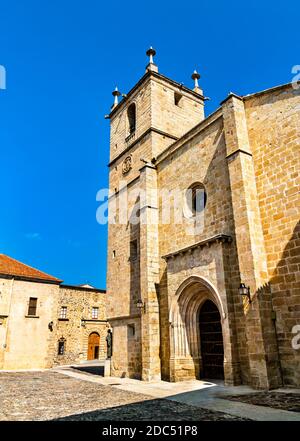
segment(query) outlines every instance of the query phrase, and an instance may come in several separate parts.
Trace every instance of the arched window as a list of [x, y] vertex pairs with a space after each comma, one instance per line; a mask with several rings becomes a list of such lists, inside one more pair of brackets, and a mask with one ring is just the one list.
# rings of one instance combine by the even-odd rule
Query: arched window
[[136, 107], [135, 103], [132, 103], [128, 108], [127, 112], [129, 129], [129, 134], [131, 134], [135, 131], [136, 127]]
[[190, 216], [195, 216], [203, 211], [206, 205], [207, 200], [207, 196], [205, 188], [203, 184], [199, 183], [196, 183], [191, 186], [190, 186], [186, 192], [186, 201], [188, 209]]

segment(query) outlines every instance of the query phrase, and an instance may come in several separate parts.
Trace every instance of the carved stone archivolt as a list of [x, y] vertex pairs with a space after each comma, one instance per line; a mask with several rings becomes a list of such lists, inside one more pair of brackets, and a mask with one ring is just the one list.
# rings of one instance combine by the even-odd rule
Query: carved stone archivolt
[[123, 162], [122, 167], [122, 171], [123, 175], [127, 174], [132, 168], [132, 159], [131, 155], [130, 155], [126, 157]]
[[[200, 348], [199, 310], [206, 300], [211, 300], [216, 306], [220, 312], [221, 320], [224, 330], [227, 325], [225, 322], [226, 317], [221, 298], [217, 291], [214, 289], [213, 285], [204, 278], [197, 276], [189, 276], [178, 288], [174, 297], [170, 301], [169, 321], [170, 327], [171, 358], [177, 358], [182, 360], [187, 357], [197, 358], [201, 357]], [[225, 337], [225, 345], [227, 341]]]

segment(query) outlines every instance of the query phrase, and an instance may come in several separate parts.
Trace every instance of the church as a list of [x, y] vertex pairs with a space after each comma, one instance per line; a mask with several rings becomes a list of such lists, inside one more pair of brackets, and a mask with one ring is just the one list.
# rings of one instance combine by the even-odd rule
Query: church
[[154, 60], [155, 50], [151, 47], [147, 52], [149, 60], [145, 73], [126, 95], [114, 90], [114, 103], [108, 116], [110, 123], [109, 204], [107, 294], [107, 316], [113, 335], [111, 366], [113, 376], [137, 378], [146, 381], [164, 380], [173, 382], [192, 379], [223, 379], [226, 385], [244, 384], [259, 389], [269, 389], [281, 386], [300, 387], [300, 348], [293, 343], [300, 324], [300, 231], [299, 223], [300, 89], [291, 83], [243, 96], [230, 92], [211, 115], [205, 116], [204, 110], [206, 98], [201, 87], [200, 75], [195, 71], [191, 74], [195, 86], [191, 89], [161, 74]]

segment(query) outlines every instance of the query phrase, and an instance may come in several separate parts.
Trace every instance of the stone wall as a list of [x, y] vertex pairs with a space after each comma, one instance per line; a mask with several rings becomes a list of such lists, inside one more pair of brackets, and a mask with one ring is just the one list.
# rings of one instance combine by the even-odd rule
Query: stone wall
[[141, 322], [140, 317], [134, 316], [130, 316], [123, 319], [111, 320], [110, 324], [113, 330], [113, 349], [111, 371], [113, 376], [122, 377], [128, 377], [138, 379], [142, 379], [142, 359], [141, 336]]
[[[1, 326], [1, 333], [2, 369], [17, 369], [48, 368], [52, 366], [53, 361], [52, 357], [53, 349], [53, 334], [49, 328], [49, 323], [54, 321], [54, 312], [57, 307], [59, 292], [59, 284], [40, 283], [22, 280], [8, 280], [0, 278], [2, 290], [5, 286], [7, 294], [5, 304], [5, 314], [8, 315]], [[38, 299], [36, 317], [28, 316], [29, 297], [35, 297]]]
[[[174, 381], [201, 376], [201, 354], [194, 349], [186, 352], [187, 344], [199, 346], [197, 314], [202, 300], [208, 298], [213, 300], [223, 314], [222, 325], [225, 355], [224, 360], [225, 381], [230, 384], [248, 384], [258, 388], [274, 388], [282, 384], [299, 386], [299, 352], [291, 347], [293, 326], [299, 324], [300, 315], [299, 293], [299, 143], [299, 93], [290, 86], [276, 88], [242, 98], [231, 93], [215, 113], [203, 120], [203, 103], [189, 95], [171, 80], [153, 74], [138, 84], [133, 93], [112, 114], [111, 149], [121, 142], [119, 157], [110, 165], [110, 189], [118, 192], [120, 181], [124, 180], [137, 190], [142, 187], [154, 189], [153, 198], [143, 206], [137, 198], [129, 202], [130, 217], [136, 206], [145, 211], [146, 218], [156, 211], [158, 218], [158, 227], [149, 224], [132, 227], [131, 223], [120, 225], [109, 225], [108, 242], [108, 312], [114, 332], [113, 368], [116, 375], [129, 375], [151, 380], [158, 374], [160, 359], [162, 379]], [[176, 192], [184, 198], [185, 191], [196, 182], [205, 186], [207, 201], [201, 217], [185, 215], [175, 222], [171, 204], [171, 216], [167, 221], [163, 217], [167, 204], [159, 192]], [[143, 139], [122, 141], [126, 136], [126, 124], [116, 118], [123, 112], [122, 119], [133, 99], [137, 105], [137, 134], [151, 128]], [[193, 313], [190, 317], [194, 324], [193, 332], [186, 329], [186, 316], [179, 319], [181, 302], [185, 297]], [[136, 341], [129, 349], [128, 324], [136, 323]], [[133, 239], [138, 241], [138, 257], [134, 264], [130, 258], [130, 243]], [[239, 295], [238, 288], [241, 282], [250, 287], [251, 301]], [[151, 306], [140, 312], [135, 307], [138, 298]], [[130, 169], [123, 174], [123, 163], [130, 154]], [[178, 106], [174, 102], [174, 93], [183, 94]], [[186, 283], [185, 292], [180, 290], [181, 285]], [[143, 175], [145, 167], [152, 170]], [[142, 159], [149, 163], [144, 167]]]
[[249, 138], [253, 154], [257, 189], [266, 253], [268, 272], [268, 279], [272, 295], [272, 305], [276, 315], [276, 327], [283, 379], [285, 385], [300, 386], [300, 351], [292, 348], [293, 326], [300, 324], [300, 243], [299, 228], [300, 200], [299, 196], [300, 142], [300, 91], [293, 89], [291, 85], [287, 86], [246, 98], [245, 105]]
[[[152, 128], [172, 137], [168, 142], [169, 144], [181, 136], [204, 118], [203, 98], [178, 84], [158, 74], [152, 73], [144, 77], [140, 85], [130, 92], [127, 98], [124, 98], [117, 108], [112, 110], [110, 122], [110, 162], [118, 157], [143, 135], [148, 129]], [[136, 106], [136, 130], [130, 136], [127, 111], [129, 106], [134, 103]], [[162, 151], [162, 145], [157, 144], [155, 150], [153, 144], [152, 153], [152, 157]], [[175, 93], [182, 97], [177, 106], [175, 103]]]
[[[129, 222], [120, 222], [119, 210], [113, 211], [114, 197], [110, 202], [110, 216], [115, 215], [115, 220], [109, 224], [108, 236], [107, 311], [108, 319], [113, 329], [114, 349], [112, 368], [115, 375], [142, 376], [142, 356], [144, 360], [144, 375], [154, 378], [160, 376], [159, 347], [159, 319], [154, 278], [148, 276], [152, 270], [153, 250], [153, 232], [145, 228], [141, 234], [140, 225], [133, 225]], [[183, 91], [181, 86], [157, 74], [150, 73], [129, 93], [127, 97], [111, 114], [110, 171], [110, 192], [115, 195], [117, 204], [122, 203], [128, 206], [128, 219], [135, 215], [136, 209], [140, 209], [139, 192], [144, 185], [141, 176], [145, 161], [149, 162], [153, 157], [166, 148], [180, 136], [203, 118], [203, 99], [190, 92]], [[132, 103], [136, 103], [136, 131], [128, 137], [127, 109]], [[148, 304], [147, 312], [141, 314], [135, 304], [140, 298]], [[129, 192], [136, 194], [127, 201], [122, 202], [125, 192], [120, 190], [127, 183]], [[137, 244], [137, 259], [131, 259], [131, 244], [135, 240]], [[174, 99], [175, 92], [182, 93], [181, 105], [176, 105]], [[134, 339], [127, 338], [132, 324], [136, 327]], [[155, 357], [152, 352], [153, 347], [149, 342], [150, 338], [156, 342]], [[158, 250], [153, 274], [156, 270], [158, 283]], [[153, 370], [145, 365], [152, 365], [152, 360], [155, 365]], [[130, 164], [124, 173], [124, 163]], [[187, 112], [190, 118], [183, 118]], [[145, 213], [150, 208], [145, 206]], [[155, 330], [151, 327], [155, 323]], [[144, 336], [141, 340], [141, 331]], [[157, 241], [157, 233], [154, 238]]]
[[[218, 113], [199, 125], [195, 133], [191, 133], [190, 139], [178, 141], [170, 154], [163, 154], [158, 159], [158, 180], [160, 189], [166, 188], [170, 191], [178, 189], [184, 194], [185, 190], [197, 181], [205, 185], [207, 196], [207, 202], [203, 215], [202, 228], [198, 231], [194, 226], [193, 220], [183, 216], [182, 224], [174, 224], [172, 217], [169, 224], [160, 223], [159, 227], [160, 249], [160, 254], [165, 255], [190, 246], [200, 241], [219, 234], [231, 236], [232, 242], [228, 244], [230, 257], [226, 257], [226, 266], [223, 262], [223, 251], [214, 246], [204, 248], [201, 253], [201, 258], [197, 257], [197, 252], [175, 255], [174, 260], [168, 259], [168, 268], [161, 258], [160, 273], [160, 298], [161, 332], [162, 374], [165, 379], [171, 378], [169, 362], [172, 339], [170, 332], [170, 303], [181, 283], [192, 276], [202, 277], [213, 285], [221, 296], [223, 308], [226, 312], [226, 319], [223, 324], [224, 333], [228, 336], [235, 336], [235, 317], [233, 305], [235, 294], [233, 289], [237, 284], [236, 274], [229, 269], [237, 266], [234, 238], [234, 226], [228, 170], [226, 166], [226, 147], [224, 139], [222, 116]], [[227, 383], [239, 382], [237, 353], [232, 354], [232, 348], [227, 343], [227, 365], [231, 366], [227, 371]], [[193, 372], [185, 368], [181, 370], [178, 367], [174, 379], [199, 377], [199, 369]], [[160, 213], [162, 213], [164, 202], [161, 198], [160, 203]], [[216, 263], [222, 259], [217, 271]]]
[[[120, 106], [115, 112], [111, 118], [110, 123], [111, 123], [110, 130], [110, 161], [111, 161], [124, 151], [131, 143], [139, 138], [151, 125], [151, 87], [150, 78], [145, 81], [143, 89], [138, 89], [132, 93], [129, 100], [120, 104]], [[129, 133], [129, 126], [127, 112], [128, 106], [134, 102], [136, 106], [136, 129], [134, 135], [127, 140]]]
[[10, 311], [11, 301], [11, 293], [13, 286], [14, 280], [10, 278], [10, 279], [1, 278], [0, 281], [0, 369], [2, 369], [4, 365], [4, 357], [6, 345], [7, 333], [8, 319]]
[[[204, 119], [204, 111], [203, 100], [200, 96], [194, 95], [172, 82], [167, 82], [165, 78], [153, 77], [151, 84], [151, 123], [152, 127], [156, 128], [177, 138], [181, 137], [193, 127]], [[153, 144], [153, 157], [164, 151], [166, 146], [165, 143], [161, 141]], [[181, 97], [177, 106], [175, 103], [175, 94]]]
[[236, 314], [236, 322], [244, 327], [246, 336], [250, 378], [250, 383], [253, 387], [265, 389], [279, 387], [281, 383], [278, 351], [274, 345], [276, 337], [274, 327], [272, 323], [272, 310], [271, 305], [267, 298], [268, 294], [265, 288], [267, 281], [267, 269], [264, 244], [256, 184], [251, 146], [249, 140], [243, 99], [232, 94], [223, 102], [223, 109], [224, 128], [227, 150], [227, 158], [230, 180], [232, 204], [233, 209], [240, 279], [250, 290], [249, 305], [245, 304], [243, 314]]
[[167, 259], [168, 267], [168, 284], [169, 320], [171, 329], [170, 342], [170, 379], [174, 381], [183, 380], [201, 377], [202, 373], [198, 312], [206, 299], [212, 300], [217, 305], [220, 312], [224, 344], [224, 367], [226, 384], [236, 384], [240, 382], [239, 361], [235, 346], [235, 330], [234, 315], [228, 305], [232, 304], [230, 298], [231, 292], [227, 288], [224, 275], [227, 261], [224, 255], [231, 246], [227, 241], [220, 239], [173, 256]]
[[[203, 228], [198, 229], [194, 228], [194, 221], [183, 214], [181, 223], [174, 223], [174, 212], [172, 208], [170, 222], [164, 225], [161, 221], [159, 226], [160, 244], [160, 251], [161, 255], [167, 254], [176, 250], [190, 245], [202, 239], [221, 233], [232, 234], [234, 230], [233, 217], [231, 205], [230, 187], [228, 171], [224, 166], [226, 154], [226, 149], [223, 132], [222, 118], [220, 116], [210, 124], [201, 129], [189, 140], [177, 143], [178, 147], [173, 153], [160, 159], [157, 165], [158, 177], [158, 185], [160, 190], [165, 189], [171, 192], [177, 189], [181, 192], [184, 202], [186, 189], [196, 182], [202, 183], [205, 187], [207, 195], [207, 201], [203, 216]], [[160, 218], [162, 214], [164, 200], [160, 197]]]
[[[54, 365], [68, 364], [82, 361], [87, 359], [88, 338], [91, 332], [98, 332], [100, 336], [100, 345], [99, 358], [106, 358], [106, 337], [108, 328], [106, 318], [105, 292], [87, 288], [61, 286], [57, 284], [25, 280], [18, 280], [10, 278], [0, 278], [0, 369], [27, 369], [50, 368]], [[28, 316], [29, 297], [34, 297], [38, 298], [36, 316]], [[65, 355], [58, 355], [58, 342], [61, 338], [65, 339]], [[93, 320], [91, 316], [93, 306], [99, 308], [99, 320]], [[62, 306], [67, 307], [67, 319], [60, 319], [60, 311]]]
[[[54, 331], [55, 337], [55, 351], [53, 359], [55, 365], [61, 365], [81, 362], [87, 360], [88, 344], [89, 335], [94, 332], [98, 333], [100, 337], [99, 359], [106, 359], [106, 337], [108, 328], [106, 318], [105, 292], [94, 289], [79, 287], [71, 287], [61, 285], [59, 291], [59, 299], [55, 316], [55, 327]], [[58, 342], [61, 338], [65, 340], [65, 351], [64, 355], [58, 355]], [[60, 317], [61, 307], [67, 307], [67, 319], [61, 319]], [[98, 319], [92, 319], [92, 307], [98, 307]]]
[[[113, 355], [112, 372], [117, 376], [123, 376], [125, 371], [130, 376], [136, 378], [141, 376], [141, 346], [140, 329], [141, 325], [140, 314], [136, 304], [140, 296], [140, 229], [139, 224], [133, 225], [127, 222], [119, 224], [119, 210], [116, 211], [116, 224], [110, 224], [108, 234], [108, 254], [107, 258], [108, 262], [107, 285], [107, 314], [108, 320], [113, 330]], [[127, 205], [130, 218], [139, 208], [139, 201], [137, 196], [129, 199]], [[130, 331], [127, 327], [134, 326], [135, 330], [135, 335], [130, 340], [128, 336]], [[129, 187], [129, 191], [139, 191], [138, 181]], [[132, 242], [136, 243], [136, 255], [132, 257]], [[117, 194], [117, 199], [119, 202], [121, 196]]]

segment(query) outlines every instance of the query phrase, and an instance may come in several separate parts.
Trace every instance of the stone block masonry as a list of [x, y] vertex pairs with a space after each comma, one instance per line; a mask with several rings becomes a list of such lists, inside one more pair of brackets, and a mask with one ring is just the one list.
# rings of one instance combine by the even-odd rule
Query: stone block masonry
[[[226, 384], [247, 384], [260, 389], [272, 389], [282, 385], [300, 387], [300, 351], [292, 347], [293, 327], [300, 324], [300, 232], [299, 225], [300, 203], [299, 199], [300, 139], [300, 90], [296, 90], [289, 84], [242, 97], [231, 93], [214, 113], [204, 119], [204, 99], [199, 89], [192, 91], [149, 68], [144, 76], [111, 113], [111, 142], [110, 189], [120, 201], [120, 185], [136, 190], [135, 198], [128, 203], [128, 223], [115, 222], [108, 227], [108, 265], [107, 284], [108, 318], [114, 334], [113, 374], [143, 379], [149, 381], [159, 378], [175, 381], [206, 376], [224, 378]], [[185, 201], [180, 223], [175, 216], [175, 201], [170, 199], [171, 216], [167, 223], [162, 217], [167, 203], [161, 196], [163, 191], [173, 193], [179, 191]], [[191, 188], [202, 188], [202, 210], [187, 214], [187, 190]], [[128, 109], [134, 101], [136, 110], [135, 131], [128, 136]], [[238, 294], [241, 282], [250, 288], [250, 300]], [[137, 210], [141, 220], [134, 226], [130, 220], [132, 213]], [[136, 258], [131, 260], [132, 241], [138, 246]], [[130, 339], [130, 325], [135, 328], [134, 345]], [[130, 166], [124, 174], [123, 163], [127, 164], [130, 155]], [[154, 223], [142, 221], [154, 217], [158, 220]], [[147, 201], [147, 192], [151, 189], [151, 200]], [[146, 205], [139, 197], [146, 194]], [[214, 325], [210, 322], [213, 313], [215, 318]]]

